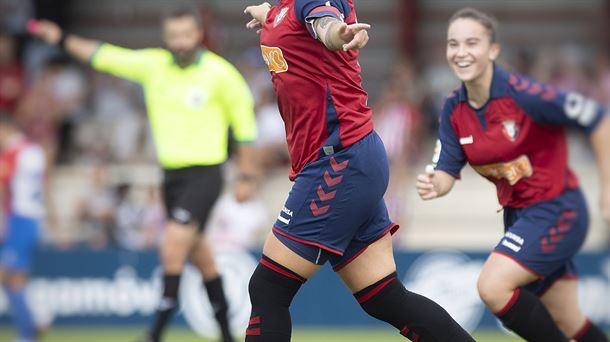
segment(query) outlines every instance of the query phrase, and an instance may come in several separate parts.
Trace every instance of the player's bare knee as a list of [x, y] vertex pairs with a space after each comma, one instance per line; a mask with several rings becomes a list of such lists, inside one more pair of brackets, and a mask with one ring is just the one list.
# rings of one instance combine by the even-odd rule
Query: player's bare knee
[[477, 288], [479, 296], [484, 303], [489, 307], [495, 308], [493, 307], [503, 306], [505, 303], [502, 302], [505, 297], [510, 297], [510, 295], [514, 289], [505, 288], [499, 281], [492, 277], [479, 276], [477, 283]]

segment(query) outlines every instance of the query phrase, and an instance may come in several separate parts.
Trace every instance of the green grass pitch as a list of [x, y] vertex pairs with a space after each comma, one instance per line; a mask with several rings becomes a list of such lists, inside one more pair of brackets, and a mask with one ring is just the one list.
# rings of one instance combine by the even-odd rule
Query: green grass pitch
[[[379, 330], [353, 329], [349, 330], [333, 329], [294, 329], [292, 342], [406, 342], [404, 338], [397, 333], [386, 330]], [[122, 328], [112, 327], [102, 328], [98, 327], [94, 328], [62, 328], [53, 329], [43, 335], [41, 342], [136, 342], [142, 335], [143, 330], [134, 328]], [[167, 333], [165, 341], [170, 342], [217, 342], [214, 340], [201, 338], [186, 328], [172, 328]], [[517, 337], [508, 336], [498, 332], [490, 332], [480, 331], [473, 334], [477, 342], [518, 342], [523, 340]], [[13, 336], [12, 329], [5, 325], [0, 325], [0, 341], [12, 341]], [[238, 342], [244, 342], [241, 337]]]
[[[40, 342], [135, 342], [142, 335], [143, 329], [109, 327], [105, 328], [80, 328], [55, 328], [44, 334]], [[368, 330], [360, 329], [344, 330], [334, 329], [330, 330], [314, 329], [295, 329], [292, 340], [294, 342], [405, 342], [405, 338], [391, 331], [381, 330]], [[173, 328], [168, 331], [165, 340], [169, 342], [216, 342], [216, 341], [199, 337], [189, 330], [184, 328]], [[517, 342], [522, 340], [518, 338], [507, 336], [500, 333], [480, 332], [475, 335], [475, 340], [483, 342]], [[13, 337], [12, 329], [3, 324], [0, 328], [0, 341], [11, 341]], [[243, 342], [243, 338], [238, 340]]]

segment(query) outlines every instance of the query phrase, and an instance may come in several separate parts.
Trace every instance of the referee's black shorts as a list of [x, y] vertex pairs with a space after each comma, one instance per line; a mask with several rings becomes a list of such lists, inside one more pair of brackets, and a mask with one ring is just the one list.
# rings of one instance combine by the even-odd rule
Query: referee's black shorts
[[203, 231], [209, 215], [214, 205], [220, 194], [223, 182], [219, 164], [209, 166], [193, 166], [177, 169], [168, 169], [164, 170], [164, 178], [162, 187], [163, 199], [167, 214], [168, 219], [181, 224], [195, 224], [199, 232]]

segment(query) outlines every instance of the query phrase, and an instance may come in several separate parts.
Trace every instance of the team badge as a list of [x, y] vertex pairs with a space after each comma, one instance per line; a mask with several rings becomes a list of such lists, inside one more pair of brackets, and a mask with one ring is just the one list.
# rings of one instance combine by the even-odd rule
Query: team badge
[[280, 12], [277, 16], [274, 22], [274, 28], [278, 26], [283, 20], [285, 18], [288, 11], [288, 7], [283, 7]]
[[207, 102], [208, 98], [208, 96], [206, 92], [202, 89], [198, 88], [192, 88], [187, 91], [186, 98], [186, 106], [193, 109], [196, 109], [200, 107]]
[[516, 139], [518, 135], [519, 131], [519, 129], [514, 120], [507, 120], [502, 122], [503, 126], [503, 132], [510, 140], [514, 142]]

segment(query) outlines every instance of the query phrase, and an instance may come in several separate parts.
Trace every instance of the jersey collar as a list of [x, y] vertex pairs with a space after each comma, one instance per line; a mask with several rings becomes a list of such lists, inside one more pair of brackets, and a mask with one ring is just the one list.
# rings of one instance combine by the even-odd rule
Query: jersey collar
[[[505, 70], [494, 63], [490, 97], [488, 102], [493, 99], [504, 97], [509, 93], [509, 85], [508, 81], [509, 77], [509, 73]], [[462, 82], [459, 93], [459, 102], [468, 102], [468, 97], [466, 87]]]
[[[201, 61], [207, 50], [204, 48], [200, 48], [197, 50], [197, 54], [195, 58], [194, 62], [184, 68], [187, 68], [193, 65], [200, 65]], [[174, 57], [172, 57], [172, 63], [177, 66], [178, 66]]]

